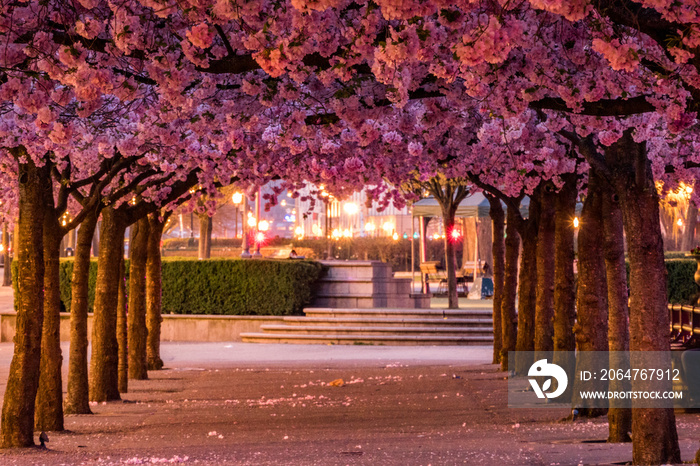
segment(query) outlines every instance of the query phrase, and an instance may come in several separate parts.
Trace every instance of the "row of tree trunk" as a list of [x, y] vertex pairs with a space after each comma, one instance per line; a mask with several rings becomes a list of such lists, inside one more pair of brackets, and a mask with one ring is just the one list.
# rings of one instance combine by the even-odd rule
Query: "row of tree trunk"
[[[2, 447], [25, 447], [34, 445], [34, 430], [59, 431], [64, 429], [63, 414], [90, 414], [90, 401], [100, 402], [120, 399], [120, 394], [127, 390], [126, 380], [119, 377], [121, 369], [128, 367], [128, 377], [134, 379], [147, 378], [147, 369], [160, 369], [163, 365], [159, 351], [161, 312], [161, 271], [160, 242], [165, 220], [156, 213], [141, 218], [133, 228], [128, 299], [125, 288], [123, 252], [125, 231], [131, 218], [117, 208], [94, 209], [85, 216], [78, 230], [72, 281], [71, 322], [68, 386], [65, 404], [62, 395], [60, 332], [60, 299], [59, 258], [61, 241], [66, 232], [59, 223], [60, 207], [55, 204], [49, 167], [38, 167], [27, 157], [28, 161], [19, 164], [19, 218], [17, 224], [17, 319], [14, 352], [3, 405], [1, 433]], [[102, 214], [92, 334], [92, 355], [88, 372], [88, 285], [91, 249], [99, 215]]]
[[[508, 208], [505, 217], [497, 196], [489, 196], [493, 235], [494, 277], [494, 363], [500, 362], [502, 369], [525, 375], [534, 360], [520, 356], [522, 352], [551, 353], [556, 361], [562, 351], [669, 351], [670, 346], [664, 257], [659, 215], [659, 199], [644, 144], [635, 143], [628, 131], [617, 143], [606, 149], [604, 157], [581, 142], [581, 150], [592, 163], [578, 233], [577, 284], [574, 277], [574, 224], [578, 179], [572, 175], [557, 192], [549, 183], [541, 183], [531, 197], [528, 218], [523, 218], [518, 210], [520, 199], [506, 198]], [[673, 410], [644, 408], [626, 409], [613, 405], [608, 411], [609, 442], [633, 441], [633, 464], [660, 464], [681, 462]], [[625, 260], [625, 238], [630, 268], [629, 295]], [[591, 416], [605, 414], [605, 410], [584, 410], [580, 415]], [[508, 352], [518, 351], [516, 361], [508, 360]], [[516, 313], [516, 282], [518, 308]]]

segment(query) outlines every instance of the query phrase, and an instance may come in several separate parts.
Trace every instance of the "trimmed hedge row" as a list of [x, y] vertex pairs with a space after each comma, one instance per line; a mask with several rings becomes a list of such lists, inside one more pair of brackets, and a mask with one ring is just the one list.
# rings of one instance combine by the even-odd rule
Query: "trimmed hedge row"
[[698, 294], [698, 288], [694, 280], [694, 275], [697, 268], [697, 260], [684, 258], [685, 259], [666, 259], [665, 263], [668, 274], [667, 280], [668, 288], [668, 299], [670, 303], [687, 303], [694, 302]]
[[[183, 314], [236, 315], [284, 315], [299, 314], [312, 299], [314, 284], [321, 275], [322, 265], [313, 261], [285, 260], [210, 260], [204, 261], [163, 258], [163, 313]], [[66, 311], [70, 311], [73, 259], [61, 260], [61, 298]], [[91, 261], [89, 287], [90, 312], [93, 306], [97, 271], [97, 261]]]

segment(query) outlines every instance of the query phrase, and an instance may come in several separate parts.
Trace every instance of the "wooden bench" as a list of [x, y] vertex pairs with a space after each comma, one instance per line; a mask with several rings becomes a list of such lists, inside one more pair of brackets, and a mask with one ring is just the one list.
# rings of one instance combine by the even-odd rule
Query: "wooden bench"
[[421, 272], [424, 277], [426, 285], [426, 292], [430, 294], [429, 282], [439, 282], [437, 294], [446, 293], [447, 289], [446, 271], [438, 267], [440, 263], [437, 261], [428, 261], [420, 264], [420, 268]]

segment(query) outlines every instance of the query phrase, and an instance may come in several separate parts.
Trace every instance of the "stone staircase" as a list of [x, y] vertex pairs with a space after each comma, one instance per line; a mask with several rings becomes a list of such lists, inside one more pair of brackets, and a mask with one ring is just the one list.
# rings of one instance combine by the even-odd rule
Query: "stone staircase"
[[241, 333], [242, 341], [256, 343], [336, 344], [401, 345], [490, 345], [493, 341], [492, 320], [492, 312], [487, 303], [481, 308], [451, 310], [435, 309], [359, 308], [305, 308], [305, 317], [285, 317], [282, 324], [261, 326], [261, 333]]
[[378, 261], [321, 261], [324, 268], [324, 276], [317, 282], [313, 307], [342, 308], [430, 308], [430, 295], [417, 294], [412, 292], [412, 280], [408, 278], [394, 278], [391, 265]]

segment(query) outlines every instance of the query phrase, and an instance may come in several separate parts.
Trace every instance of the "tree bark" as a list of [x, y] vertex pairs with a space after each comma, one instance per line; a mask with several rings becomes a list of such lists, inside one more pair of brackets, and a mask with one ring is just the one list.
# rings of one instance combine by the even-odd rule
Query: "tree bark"
[[3, 262], [4, 266], [3, 275], [3, 286], [12, 286], [12, 277], [11, 273], [12, 257], [10, 253], [10, 239], [7, 224], [4, 224], [2, 234], [3, 256]]
[[543, 186], [540, 192], [540, 213], [538, 227], [537, 250], [537, 274], [534, 343], [535, 351], [544, 354], [536, 356], [537, 360], [547, 356], [553, 349], [554, 325], [553, 327], [554, 310], [555, 264], [555, 195], [553, 186], [548, 183]]
[[516, 351], [520, 353], [516, 361], [515, 370], [517, 374], [526, 374], [533, 361], [531, 357], [525, 355], [524, 352], [530, 352], [534, 351], [536, 300], [537, 255], [537, 239], [539, 216], [539, 189], [530, 197], [529, 216], [527, 220], [518, 219], [517, 225], [522, 242], [522, 251], [518, 285], [518, 315]]
[[3, 401], [2, 420], [0, 430], [3, 448], [33, 446], [35, 400], [39, 382], [44, 294], [43, 219], [45, 212], [45, 191], [51, 187], [50, 176], [46, 167], [38, 168], [22, 148], [10, 151], [16, 157], [25, 157], [29, 160], [18, 164], [19, 196], [18, 246], [15, 251], [18, 262], [18, 288], [16, 326], [14, 341], [14, 351]]
[[130, 246], [130, 263], [128, 309], [128, 335], [129, 379], [144, 380], [148, 378], [147, 349], [146, 302], [146, 276], [149, 230], [149, 219], [144, 217], [132, 226], [133, 230], [132, 239]]
[[516, 226], [518, 213], [514, 211], [511, 207], [508, 207], [507, 214], [507, 221], [505, 231], [505, 266], [503, 284], [503, 292], [501, 306], [502, 342], [501, 369], [504, 371], [509, 371], [508, 352], [515, 352], [517, 337], [517, 324], [518, 320], [517, 313], [518, 263], [520, 252], [520, 238]]
[[[605, 265], [602, 246], [603, 242], [602, 200], [601, 188], [597, 178], [591, 169], [588, 178], [588, 192], [582, 209], [578, 239], [578, 273], [577, 296], [577, 322], [574, 328], [575, 337], [578, 351], [608, 351], [608, 318], [607, 285], [605, 274]], [[579, 409], [579, 415], [583, 417], [597, 417], [605, 414], [606, 410], [598, 408]], [[605, 390], [608, 384], [598, 381], [596, 387], [601, 390]]]
[[199, 217], [200, 228], [199, 249], [199, 260], [208, 259], [211, 257], [211, 239], [213, 227], [213, 219], [207, 214], [200, 214]]
[[575, 342], [573, 330], [576, 310], [575, 306], [576, 296], [575, 276], [573, 266], [575, 256], [574, 251], [574, 230], [573, 221], [575, 216], [577, 195], [576, 177], [574, 176], [567, 180], [557, 196], [555, 202], [555, 259], [554, 272], [555, 278], [554, 301], [554, 352], [575, 351]]
[[[605, 180], [601, 180], [600, 184], [603, 188], [602, 215], [603, 219], [604, 249], [604, 256], [606, 272], [608, 305], [608, 345], [611, 352], [611, 367], [620, 368], [624, 370], [629, 368], [628, 361], [615, 352], [629, 352], [629, 318], [627, 280], [624, 251], [623, 221], [619, 203], [619, 197]], [[608, 442], [614, 443], [627, 442], [631, 441], [630, 434], [632, 426], [632, 409], [619, 407], [615, 400], [611, 400], [608, 411], [609, 431]], [[630, 381], [613, 378], [609, 383], [610, 391], [629, 391], [631, 387]]]
[[688, 251], [695, 247], [694, 241], [695, 239], [695, 230], [697, 225], [698, 209], [693, 200], [689, 198], [688, 203], [688, 211], [686, 217], [685, 230], [683, 235], [683, 239], [682, 250], [687, 252]]
[[160, 220], [158, 212], [149, 216], [149, 228], [146, 275], [147, 327], [148, 332], [147, 343], [148, 370], [159, 370], [163, 368], [163, 362], [160, 356], [160, 340], [162, 317], [162, 268], [160, 244], [166, 219]]
[[494, 288], [493, 303], [493, 324], [494, 334], [493, 357], [493, 364], [497, 364], [501, 363], [502, 352], [503, 348], [503, 326], [501, 312], [503, 296], [505, 265], [505, 214], [500, 199], [489, 195], [485, 195], [490, 205], [489, 215], [492, 223], [492, 264]]
[[455, 212], [456, 208], [450, 207], [446, 209], [443, 208], [443, 223], [445, 234], [444, 244], [445, 248], [446, 267], [447, 275], [448, 303], [448, 309], [458, 309], [459, 305], [457, 290], [456, 271], [457, 267], [455, 246], [454, 241], [450, 234], [454, 227], [455, 217]]
[[[614, 188], [620, 199], [624, 228], [626, 234], [630, 267], [630, 351], [655, 351], [666, 352], [670, 351], [669, 318], [667, 307], [666, 271], [659, 217], [659, 198], [653, 178], [651, 164], [648, 158], [645, 144], [634, 142], [631, 131], [627, 131], [617, 142], [606, 149], [606, 158], [612, 166], [611, 177]], [[632, 412], [633, 454], [633, 464], [664, 464], [681, 462], [674, 412], [672, 408], [657, 409], [635, 408]], [[643, 382], [632, 381], [633, 390], [643, 389]], [[666, 389], [672, 388], [669, 380]], [[670, 354], [666, 363], [670, 364]]]
[[45, 202], [46, 210], [43, 224], [44, 274], [44, 317], [42, 333], [39, 387], [36, 398], [35, 427], [37, 431], [64, 431], [63, 401], [62, 394], [62, 354], [60, 344], [60, 315], [61, 307], [60, 284], [60, 250], [63, 237], [54, 206], [53, 193], [48, 192]]
[[[118, 350], [118, 363], [117, 367], [118, 375], [118, 387], [119, 393], [128, 393], [128, 373], [129, 365], [128, 342], [127, 304], [128, 298], [126, 293], [125, 272], [125, 267], [123, 253], [123, 249], [120, 261], [119, 279], [117, 303], [117, 321], [116, 334]], [[134, 244], [130, 241], [130, 247]]]
[[89, 404], [88, 355], [88, 314], [89, 304], [88, 300], [89, 284], [90, 256], [93, 239], [99, 214], [95, 212], [88, 215], [80, 225], [78, 232], [73, 269], [70, 321], [71, 325], [68, 384], [64, 410], [65, 414], [92, 414]]
[[98, 270], [95, 295], [92, 346], [92, 355], [90, 363], [90, 400], [97, 402], [119, 400], [118, 377], [117, 308], [117, 302], [114, 297], [118, 295], [119, 289], [120, 265], [122, 264], [124, 237], [127, 222], [122, 213], [112, 208], [106, 208], [103, 212], [99, 247]]

